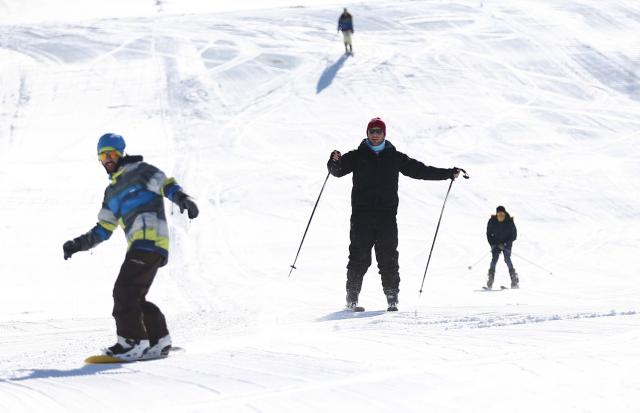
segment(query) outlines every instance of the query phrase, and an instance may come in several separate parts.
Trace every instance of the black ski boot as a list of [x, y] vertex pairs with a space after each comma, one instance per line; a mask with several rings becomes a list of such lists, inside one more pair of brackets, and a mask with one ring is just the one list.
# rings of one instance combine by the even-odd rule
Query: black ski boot
[[490, 290], [491, 290], [494, 282], [495, 272], [495, 270], [489, 270], [488, 272], [488, 276], [487, 285], [485, 289]]
[[510, 269], [509, 272], [511, 279], [511, 289], [519, 289], [519, 280], [518, 275], [515, 269]]
[[386, 290], [385, 293], [387, 300], [388, 306], [387, 311], [393, 312], [394, 311], [398, 311], [397, 305], [399, 301], [398, 300], [398, 295], [399, 291], [397, 290]]
[[360, 312], [365, 311], [363, 307], [358, 306], [358, 300], [359, 292], [352, 290], [347, 290], [346, 301], [346, 307], [345, 305], [346, 310], [348, 310], [356, 312]]

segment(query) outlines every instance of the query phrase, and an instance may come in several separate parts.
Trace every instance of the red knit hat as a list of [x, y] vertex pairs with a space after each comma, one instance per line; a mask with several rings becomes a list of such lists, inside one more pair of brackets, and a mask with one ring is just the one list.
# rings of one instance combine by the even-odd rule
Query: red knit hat
[[376, 118], [371, 119], [368, 124], [367, 127], [367, 133], [369, 129], [374, 127], [378, 127], [382, 129], [385, 137], [386, 137], [386, 126], [382, 119], [378, 117], [374, 117]]

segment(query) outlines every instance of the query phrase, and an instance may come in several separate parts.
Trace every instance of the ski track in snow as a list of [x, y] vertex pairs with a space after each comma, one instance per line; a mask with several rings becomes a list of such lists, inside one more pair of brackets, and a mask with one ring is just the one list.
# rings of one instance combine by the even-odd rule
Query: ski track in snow
[[[0, 24], [0, 180], [3, 184], [2, 263], [3, 287], [0, 299], [0, 411], [144, 411], [323, 412], [327, 411], [408, 412], [512, 411], [633, 412], [640, 410], [640, 326], [637, 273], [640, 111], [640, 51], [635, 43], [640, 7], [630, 0], [549, 2], [526, 1], [382, 1], [347, 5], [356, 16], [355, 56], [344, 59], [334, 25], [341, 8], [319, 5], [207, 14], [194, 2], [159, 1], [118, 12], [119, 2], [94, 5], [109, 18], [96, 19], [84, 5], [76, 17], [38, 15], [40, 1], [0, 0], [0, 8], [18, 21]], [[60, 244], [92, 227], [107, 180], [92, 156], [97, 137], [108, 130], [124, 134], [130, 153], [138, 153], [176, 178], [197, 201], [202, 215], [192, 222], [168, 205], [172, 260], [159, 273], [149, 297], [165, 311], [175, 344], [187, 349], [160, 361], [119, 365], [82, 365], [82, 360], [114, 340], [110, 290], [123, 253], [123, 235], [63, 262]], [[422, 297], [417, 294], [446, 185], [401, 178], [399, 214], [401, 283], [400, 313], [387, 313], [374, 262], [365, 279], [360, 301], [369, 311], [357, 314], [341, 311], [348, 240], [350, 178], [329, 180], [292, 278], [287, 279], [288, 268], [324, 178], [329, 151], [355, 149], [371, 116], [385, 118], [390, 139], [402, 151], [436, 167], [464, 166], [472, 178], [454, 183]], [[513, 258], [521, 277], [521, 290], [479, 294], [489, 260], [484, 232], [487, 218], [500, 203], [514, 214], [519, 231]], [[495, 284], [509, 282], [501, 260]]]

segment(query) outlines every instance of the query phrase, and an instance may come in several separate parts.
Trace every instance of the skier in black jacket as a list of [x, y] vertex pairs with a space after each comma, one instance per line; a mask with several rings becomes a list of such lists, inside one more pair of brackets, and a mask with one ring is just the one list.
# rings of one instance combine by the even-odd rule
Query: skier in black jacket
[[496, 209], [496, 214], [492, 215], [487, 224], [487, 239], [491, 247], [492, 257], [488, 274], [487, 288], [491, 289], [494, 281], [496, 265], [501, 252], [504, 254], [504, 260], [508, 267], [511, 280], [511, 288], [519, 288], [519, 279], [511, 260], [512, 246], [517, 237], [517, 229], [513, 219], [506, 210], [504, 206], [498, 206]]
[[398, 261], [398, 232], [396, 218], [398, 203], [398, 179], [400, 173], [415, 179], [434, 180], [456, 179], [459, 173], [458, 168], [445, 169], [428, 166], [398, 151], [390, 142], [385, 140], [386, 134], [386, 124], [379, 118], [374, 118], [367, 124], [367, 138], [362, 141], [358, 148], [343, 155], [337, 150], [333, 151], [327, 165], [329, 171], [333, 176], [340, 177], [353, 172], [353, 184], [351, 196], [352, 213], [351, 218], [349, 256], [346, 287], [347, 294], [346, 305], [348, 309], [356, 309], [364, 275], [371, 264], [371, 250], [374, 246], [383, 289], [391, 312], [397, 310], [400, 277]]

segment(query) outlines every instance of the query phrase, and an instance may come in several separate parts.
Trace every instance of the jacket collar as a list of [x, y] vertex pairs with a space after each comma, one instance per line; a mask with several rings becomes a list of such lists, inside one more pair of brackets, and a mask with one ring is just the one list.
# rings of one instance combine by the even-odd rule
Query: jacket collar
[[[367, 145], [366, 138], [361, 141], [361, 142], [358, 148], [359, 151], [363, 151], [370, 154], [375, 155], [376, 153]], [[385, 148], [377, 154], [379, 155], [390, 151], [396, 151], [396, 150], [395, 146], [390, 142], [391, 141], [385, 140]]]
[[117, 171], [109, 175], [109, 179], [110, 177], [112, 183], [116, 183], [118, 178], [128, 170], [132, 168], [128, 166], [137, 163], [143, 161], [143, 156], [137, 155], [127, 155], [120, 159], [119, 166]]

